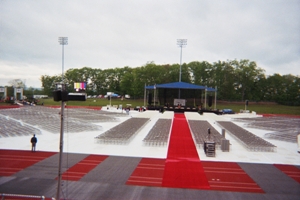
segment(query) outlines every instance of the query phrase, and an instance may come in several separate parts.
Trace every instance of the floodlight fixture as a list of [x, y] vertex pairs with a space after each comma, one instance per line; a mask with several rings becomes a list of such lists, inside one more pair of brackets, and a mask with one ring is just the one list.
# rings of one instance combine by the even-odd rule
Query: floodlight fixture
[[67, 45], [68, 43], [68, 37], [59, 37], [59, 43], [62, 45]]
[[180, 47], [185, 47], [183, 46], [187, 45], [187, 39], [177, 39], [177, 45]]

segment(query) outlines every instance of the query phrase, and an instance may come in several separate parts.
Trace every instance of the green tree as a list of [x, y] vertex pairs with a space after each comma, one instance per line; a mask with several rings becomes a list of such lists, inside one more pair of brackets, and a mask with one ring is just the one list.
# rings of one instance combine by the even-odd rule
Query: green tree
[[244, 60], [236, 61], [238, 60], [234, 60], [229, 63], [235, 68], [235, 70], [236, 78], [234, 86], [238, 95], [240, 96], [240, 100], [244, 101], [244, 100], [248, 99], [252, 99], [252, 93], [255, 89], [255, 82], [259, 81], [259, 79], [263, 74], [264, 70], [258, 67], [254, 61]]
[[74, 91], [74, 83], [82, 82], [86, 82], [87, 84], [87, 89], [86, 87], [87, 93], [93, 93], [94, 91], [94, 86], [91, 82], [91, 78], [94, 73], [94, 69], [88, 67], [84, 67], [80, 69], [71, 69], [67, 70], [64, 76], [64, 80], [67, 85], [67, 89], [69, 92]]
[[191, 77], [190, 79], [192, 83], [199, 85], [208, 86], [213, 86], [213, 82], [214, 82], [212, 77], [212, 66], [209, 62], [203, 61], [201, 62], [197, 61], [193, 61], [188, 64], [188, 67], [190, 71]]
[[19, 79], [18, 79], [14, 79], [9, 81], [9, 85], [15, 88], [25, 88], [26, 86], [25, 82], [27, 81]]
[[90, 82], [91, 80], [90, 86], [93, 90], [93, 95], [100, 95], [100, 94], [104, 95], [104, 89], [102, 85], [103, 81], [104, 83], [105, 77], [103, 77], [103, 74], [101, 69], [92, 69], [92, 73], [90, 77]]
[[[283, 75], [275, 74], [266, 78], [264, 70], [258, 67], [255, 62], [243, 59], [245, 60], [219, 61], [214, 63], [194, 61], [187, 64], [183, 63], [182, 68], [181, 81], [215, 88], [218, 87], [218, 99], [229, 100], [237, 100], [274, 101], [288, 105], [299, 105], [300, 82], [299, 77], [291, 75]], [[149, 85], [160, 84], [179, 81], [179, 64], [173, 64], [157, 65], [153, 62], [148, 62], [143, 66], [132, 68], [128, 67], [109, 69], [93, 69], [88, 67], [84, 67], [80, 69], [70, 69], [66, 71], [64, 78], [68, 86], [68, 91], [72, 91], [74, 82], [88, 82], [87, 92], [89, 95], [100, 94], [106, 94], [106, 92], [114, 92], [123, 95], [128, 94], [135, 98], [143, 98], [144, 94], [144, 85]], [[55, 83], [61, 82], [61, 75], [52, 76], [44, 75], [40, 77], [44, 88], [44, 94], [51, 96], [52, 92], [55, 88]], [[182, 92], [182, 95], [189, 96], [198, 96], [199, 94], [193, 90], [186, 93]], [[168, 98], [174, 98], [178, 96], [178, 90], [168, 93]], [[160, 98], [165, 95], [165, 91], [160, 91]]]
[[132, 69], [128, 67], [124, 67], [124, 74], [122, 80], [121, 78], [120, 85], [121, 95], [130, 94], [128, 95], [135, 96], [133, 95], [134, 93], [133, 88], [134, 74], [134, 70], [136, 69]]
[[276, 79], [276, 80], [280, 79], [280, 82], [277, 82], [277, 84], [275, 87], [278, 89], [275, 96], [275, 101], [281, 104], [290, 105], [300, 105], [300, 82], [299, 77], [294, 76], [290, 74], [281, 76], [278, 74], [276, 74], [272, 77], [269, 78], [274, 82], [275, 77]]
[[217, 88], [218, 92], [218, 99], [229, 100], [233, 100], [235, 97], [234, 83], [235, 81], [235, 73], [234, 68], [229, 64], [231, 63], [223, 61], [219, 61], [214, 63], [213, 63], [211, 76], [212, 76], [214, 83], [214, 84]]
[[42, 75], [40, 81], [41, 79], [42, 84], [43, 89], [44, 87], [44, 91], [45, 95], [52, 96], [53, 91], [56, 89], [56, 83], [62, 82], [61, 81], [61, 76], [54, 76]]

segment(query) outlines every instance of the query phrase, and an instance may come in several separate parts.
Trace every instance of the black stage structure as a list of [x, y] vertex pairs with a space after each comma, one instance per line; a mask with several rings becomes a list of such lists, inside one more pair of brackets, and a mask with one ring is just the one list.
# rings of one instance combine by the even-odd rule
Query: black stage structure
[[[146, 98], [148, 103], [147, 109], [150, 110], [162, 110], [160, 111], [167, 110], [177, 112], [193, 111], [196, 112], [213, 112], [217, 114], [221, 114], [216, 108], [216, 98], [217, 90], [213, 88], [184, 82], [171, 82], [173, 83], [157, 84], [149, 86], [145, 86], [144, 99], [144, 103], [146, 106]], [[213, 99], [212, 93], [214, 94], [215, 100], [215, 109], [212, 109]]]

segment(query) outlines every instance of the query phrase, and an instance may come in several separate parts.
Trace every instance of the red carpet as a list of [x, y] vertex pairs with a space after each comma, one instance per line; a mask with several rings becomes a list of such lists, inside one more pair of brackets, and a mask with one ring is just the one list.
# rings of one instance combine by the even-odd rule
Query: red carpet
[[62, 180], [68, 180], [77, 181], [79, 180], [85, 175], [93, 169], [99, 164], [107, 158], [109, 156], [95, 155], [89, 155], [78, 163], [70, 168], [65, 172], [64, 172], [62, 176]]
[[170, 140], [163, 178], [162, 185], [163, 187], [186, 188], [205, 189], [209, 189], [210, 187], [202, 166], [199, 157], [193, 140], [191, 134], [189, 127], [184, 114], [177, 114], [175, 113], [172, 127]]
[[36, 152], [17, 150], [0, 150], [0, 176], [10, 176], [34, 164], [38, 162], [55, 154], [56, 153], [50, 152], [44, 152], [36, 151]]
[[202, 163], [204, 170], [209, 182], [210, 186], [212, 190], [228, 191], [239, 192], [245, 192], [264, 193], [264, 192], [251, 178], [237, 163], [227, 162], [216, 162], [202, 161]]
[[275, 168], [276, 167], [288, 176], [292, 178], [299, 183], [300, 183], [300, 169], [294, 166], [290, 165], [284, 165], [278, 164], [274, 164]]
[[140, 162], [139, 164], [126, 183], [126, 184], [131, 185], [156, 186], [159, 187], [162, 185], [162, 180], [164, 169], [165, 163], [165, 159], [159, 159], [143, 158]]

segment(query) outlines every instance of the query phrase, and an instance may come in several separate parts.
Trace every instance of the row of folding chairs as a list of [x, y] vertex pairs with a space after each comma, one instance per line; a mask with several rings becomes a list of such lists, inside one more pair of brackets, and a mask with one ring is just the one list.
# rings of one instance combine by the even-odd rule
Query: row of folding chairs
[[129, 142], [133, 137], [150, 119], [148, 118], [138, 118], [132, 117], [134, 118], [129, 118], [129, 119], [108, 130], [95, 138], [96, 142], [101, 143], [121, 144], [125, 144]]
[[[208, 121], [200, 120], [188, 120], [189, 126], [193, 136], [195, 142], [199, 148], [203, 148], [204, 142], [209, 140], [215, 142], [216, 148], [220, 149], [222, 136]], [[208, 134], [208, 127], [210, 130], [210, 134]]]
[[227, 121], [218, 121], [217, 123], [225, 129], [226, 129], [228, 133], [229, 133], [246, 148], [250, 151], [270, 152], [272, 152], [276, 151], [276, 146], [258, 136], [231, 122]]
[[283, 141], [294, 143], [297, 143], [297, 136], [299, 133], [299, 131], [297, 131], [290, 129], [291, 130], [279, 131], [273, 132], [265, 134], [265, 137], [269, 139], [271, 139]]
[[247, 127], [264, 129], [267, 130], [279, 130], [283, 131], [288, 129], [292, 129], [296, 130], [300, 129], [300, 118], [296, 118], [278, 117], [258, 117], [256, 118], [246, 118], [234, 119], [237, 121], [241, 121], [245, 123], [246, 123]]
[[[60, 129], [61, 121], [59, 113], [60, 109], [44, 107], [42, 106], [26, 106], [21, 108], [13, 109], [4, 109], [0, 110], [0, 114], [19, 121], [53, 133], [60, 133]], [[92, 122], [88, 122], [79, 118], [68, 117], [67, 112], [64, 116], [64, 126], [66, 131], [69, 132], [98, 131], [103, 129], [101, 126], [93, 124]], [[71, 109], [74, 110], [76, 109]]]
[[168, 142], [171, 129], [171, 127], [172, 119], [158, 119], [157, 121], [146, 136], [143, 140], [144, 144], [147, 145], [152, 146], [156, 146], [167, 145]]
[[26, 136], [36, 134], [41, 134], [41, 132], [40, 130], [36, 128], [23, 123], [9, 118], [7, 117], [0, 116], [0, 122], [1, 120], [0, 127], [0, 137], [11, 137], [22, 136]]

